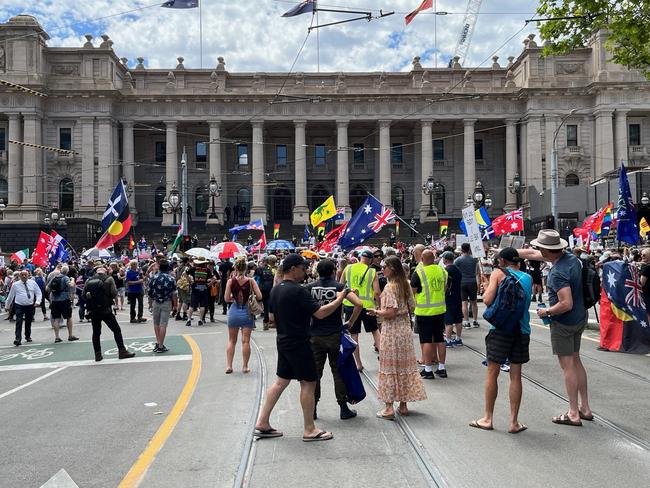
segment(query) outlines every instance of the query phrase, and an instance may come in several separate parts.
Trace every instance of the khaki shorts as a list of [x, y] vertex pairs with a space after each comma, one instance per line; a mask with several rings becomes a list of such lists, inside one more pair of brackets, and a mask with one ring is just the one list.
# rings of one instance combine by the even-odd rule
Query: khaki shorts
[[559, 356], [569, 356], [580, 351], [581, 341], [581, 337], [587, 322], [587, 318], [585, 317], [584, 321], [576, 325], [571, 326], [565, 325], [555, 321], [552, 321], [550, 325], [551, 344], [553, 354]]
[[154, 301], [152, 308], [153, 320], [153, 324], [157, 326], [163, 327], [167, 327], [172, 307], [171, 300], [166, 300], [165, 302], [161, 303]]

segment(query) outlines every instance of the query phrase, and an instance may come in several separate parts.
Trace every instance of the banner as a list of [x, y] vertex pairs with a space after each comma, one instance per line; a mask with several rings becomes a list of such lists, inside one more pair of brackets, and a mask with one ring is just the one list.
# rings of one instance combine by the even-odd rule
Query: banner
[[462, 209], [462, 211], [464, 224], [467, 231], [467, 235], [473, 256], [482, 258], [486, 257], [485, 251], [483, 247], [482, 238], [482, 234], [479, 228], [479, 224], [476, 217], [474, 206], [469, 206]]

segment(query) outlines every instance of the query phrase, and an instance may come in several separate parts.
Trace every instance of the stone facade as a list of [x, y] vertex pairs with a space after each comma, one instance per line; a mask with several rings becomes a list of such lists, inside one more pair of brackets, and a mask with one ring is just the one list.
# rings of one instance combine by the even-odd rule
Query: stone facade
[[[604, 47], [606, 33], [598, 33], [588, 46], [561, 57], [544, 57], [532, 35], [525, 39], [522, 53], [502, 64], [496, 56], [489, 68], [467, 69], [454, 62], [451, 68], [424, 68], [416, 58], [411, 72], [337, 73], [230, 73], [221, 56], [212, 69], [188, 69], [180, 56], [170, 69], [146, 69], [142, 57], [133, 68], [115, 53], [112, 40], [105, 34], [99, 41], [88, 35], [84, 46], [57, 48], [47, 46], [48, 36], [33, 17], [20, 15], [0, 25], [0, 79], [46, 94], [42, 97], [0, 85], [0, 196], [8, 204], [0, 225], [41, 222], [47, 212], [56, 209], [69, 218], [98, 219], [117, 180], [122, 177], [134, 190], [130, 204], [138, 222], [171, 224], [171, 216], [161, 214], [161, 202], [174, 185], [180, 186], [180, 157], [185, 148], [188, 168], [188, 195], [193, 221], [208, 219], [211, 203], [206, 186], [213, 175], [224, 189], [214, 202], [219, 223], [224, 221], [224, 208], [245, 207], [243, 219], [261, 218], [268, 222], [307, 223], [310, 209], [332, 194], [349, 215], [370, 191], [405, 217], [426, 220], [430, 201], [422, 192], [422, 183], [431, 176], [442, 186], [435, 202], [441, 218], [458, 218], [478, 179], [492, 198], [494, 214], [522, 204], [533, 221], [551, 213], [544, 196], [550, 187], [553, 138], [558, 151], [561, 213], [577, 212], [580, 219], [591, 208], [573, 203], [574, 185], [584, 188], [615, 171], [622, 161], [641, 167], [650, 159], [650, 85], [640, 74], [609, 62]], [[74, 150], [73, 156], [7, 142], [12, 140]], [[528, 190], [518, 198], [507, 189], [517, 172]]]

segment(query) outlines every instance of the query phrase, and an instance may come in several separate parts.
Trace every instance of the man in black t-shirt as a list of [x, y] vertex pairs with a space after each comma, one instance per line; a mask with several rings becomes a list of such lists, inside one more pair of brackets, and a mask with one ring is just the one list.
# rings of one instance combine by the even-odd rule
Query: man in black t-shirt
[[224, 298], [225, 289], [229, 278], [232, 271], [234, 267], [233, 263], [227, 259], [225, 259], [218, 265], [218, 271], [221, 278], [220, 294], [219, 299], [223, 309], [222, 314], [226, 316], [227, 312], [228, 304]]
[[335, 300], [326, 305], [322, 306], [313, 298], [307, 289], [299, 284], [304, 280], [307, 266], [307, 262], [297, 253], [287, 255], [282, 264], [283, 281], [272, 289], [269, 303], [272, 320], [276, 323], [277, 335], [276, 341], [278, 354], [277, 369], [277, 378], [274, 383], [267, 391], [265, 401], [257, 420], [255, 428], [255, 437], [281, 437], [283, 433], [273, 428], [269, 422], [270, 415], [282, 393], [294, 378], [300, 382], [301, 390], [300, 394], [304, 425], [303, 438], [305, 442], [328, 440], [333, 438], [333, 434], [319, 429], [315, 426], [313, 419], [315, 389], [318, 375], [310, 342], [310, 324], [312, 316], [322, 319], [330, 315], [340, 307], [347, 291], [338, 292]]
[[[315, 391], [314, 419], [317, 419], [317, 404], [321, 395], [320, 382], [326, 360], [329, 360], [334, 382], [336, 399], [340, 407], [340, 418], [344, 420], [357, 416], [356, 411], [349, 409], [347, 405], [347, 392], [346, 387], [338, 372], [337, 364], [340, 350], [340, 334], [343, 326], [347, 327], [349, 323], [354, 323], [363, 309], [363, 303], [355, 294], [348, 294], [347, 298], [354, 306], [351, 318], [348, 323], [343, 324], [342, 317], [342, 307], [338, 308], [334, 313], [322, 319], [312, 317], [311, 334], [311, 343], [319, 379]], [[345, 286], [334, 279], [336, 265], [332, 260], [322, 259], [315, 268], [320, 279], [306, 286], [311, 295], [321, 306], [329, 304], [336, 299], [337, 293], [343, 291]]]
[[254, 274], [262, 295], [262, 300], [264, 308], [263, 315], [263, 330], [269, 330], [269, 307], [268, 302], [270, 297], [271, 289], [273, 288], [274, 280], [274, 275], [269, 265], [269, 260], [267, 255], [262, 258], [260, 266], [256, 269]]

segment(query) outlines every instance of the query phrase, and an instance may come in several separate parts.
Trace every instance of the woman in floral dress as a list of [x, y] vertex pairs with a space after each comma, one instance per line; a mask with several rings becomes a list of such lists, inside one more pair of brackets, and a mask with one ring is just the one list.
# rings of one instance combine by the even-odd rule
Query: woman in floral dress
[[388, 279], [388, 283], [381, 295], [381, 307], [377, 310], [370, 310], [370, 314], [375, 314], [383, 319], [381, 333], [379, 359], [378, 398], [385, 403], [385, 408], [377, 413], [377, 417], [390, 420], [395, 420], [394, 402], [399, 402], [399, 414], [408, 415], [407, 403], [426, 399], [426, 393], [417, 366], [409, 313], [416, 307], [411, 288], [399, 258], [390, 255], [384, 262], [384, 275]]

